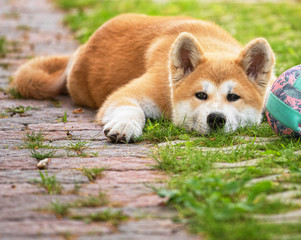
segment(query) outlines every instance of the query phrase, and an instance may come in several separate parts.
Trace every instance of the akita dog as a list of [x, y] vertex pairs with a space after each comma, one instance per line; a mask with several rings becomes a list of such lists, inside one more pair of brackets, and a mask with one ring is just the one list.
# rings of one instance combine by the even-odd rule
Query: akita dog
[[225, 132], [234, 131], [239, 127], [260, 122], [265, 103], [267, 89], [275, 78], [273, 71], [275, 60], [273, 52], [265, 39], [257, 38], [243, 47], [227, 32], [213, 23], [186, 17], [153, 17], [135, 14], [124, 14], [114, 18], [103, 25], [70, 57], [43, 57], [34, 59], [20, 67], [15, 76], [13, 86], [26, 98], [43, 99], [53, 97], [61, 93], [68, 92], [76, 105], [99, 109], [96, 118], [96, 122], [104, 126], [104, 133], [113, 142], [130, 142], [136, 137], [140, 137], [147, 118], [159, 118], [163, 116], [173, 121], [177, 125], [183, 126], [188, 130], [195, 130], [203, 134], [207, 134], [218, 128], [223, 128]]

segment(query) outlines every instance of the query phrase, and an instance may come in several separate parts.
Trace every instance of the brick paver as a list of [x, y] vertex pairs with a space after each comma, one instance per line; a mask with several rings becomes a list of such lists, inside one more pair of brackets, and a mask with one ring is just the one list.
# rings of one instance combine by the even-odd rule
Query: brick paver
[[[57, 108], [52, 101], [20, 100], [12, 99], [0, 90], [0, 113], [2, 113], [0, 121], [0, 239], [7, 239], [111, 239], [196, 239], [183, 231], [183, 226], [173, 223], [170, 219], [175, 214], [161, 206], [165, 200], [158, 197], [149, 186], [160, 186], [166, 181], [167, 177], [164, 173], [157, 171], [152, 168], [154, 161], [149, 157], [151, 150], [149, 145], [139, 144], [125, 145], [108, 143], [99, 126], [93, 122], [94, 111], [86, 109], [80, 114], [72, 112], [77, 108], [73, 104], [68, 96], [61, 96], [57, 98], [61, 103], [61, 107]], [[6, 37], [8, 51], [5, 57], [0, 59], [0, 87], [4, 89], [9, 85], [9, 81], [15, 69], [29, 58], [42, 55], [71, 54], [78, 45], [66, 28], [61, 25], [63, 13], [51, 6], [51, 1], [43, 0], [0, 0], [0, 38]], [[51, 202], [69, 203], [89, 196], [96, 196], [103, 191], [109, 199], [109, 207], [122, 210], [130, 219], [122, 223], [116, 228], [106, 223], [87, 223], [83, 221], [67, 218], [58, 218], [52, 213], [44, 209], [49, 208]], [[40, 178], [37, 166], [37, 160], [31, 156], [30, 150], [23, 147], [26, 133], [42, 131], [45, 138], [45, 143], [56, 149], [55, 157], [51, 158], [47, 167], [49, 176], [55, 175], [57, 180], [62, 184], [63, 188], [62, 194], [50, 195], [31, 180]], [[92, 182], [81, 172], [82, 167], [89, 168], [97, 168], [106, 167], [103, 176]], [[75, 151], [67, 150], [69, 143], [75, 143], [81, 140], [89, 141], [89, 148], [82, 151], [89, 157], [80, 157]], [[69, 212], [87, 214], [102, 211], [104, 207], [93, 208], [72, 208]], [[21, 106], [32, 108], [23, 114], [9, 113], [6, 109]], [[58, 122], [66, 110], [67, 116], [67, 123]]]

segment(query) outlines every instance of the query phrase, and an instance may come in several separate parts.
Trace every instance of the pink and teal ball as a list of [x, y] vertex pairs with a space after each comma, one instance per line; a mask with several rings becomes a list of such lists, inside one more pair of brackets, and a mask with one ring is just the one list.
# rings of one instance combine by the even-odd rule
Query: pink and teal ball
[[301, 64], [288, 70], [281, 74], [273, 84], [270, 91], [267, 102], [266, 113], [267, 119], [270, 125], [276, 134], [280, 135], [296, 137], [301, 137]]

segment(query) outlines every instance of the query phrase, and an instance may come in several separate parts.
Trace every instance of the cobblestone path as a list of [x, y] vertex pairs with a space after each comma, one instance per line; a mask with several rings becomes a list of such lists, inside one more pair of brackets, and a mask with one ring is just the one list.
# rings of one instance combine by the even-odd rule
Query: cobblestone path
[[[181, 226], [172, 222], [174, 213], [160, 206], [165, 202], [154, 193], [151, 187], [163, 185], [167, 177], [161, 172], [152, 169], [154, 162], [149, 156], [152, 147], [141, 144], [111, 144], [107, 142], [99, 126], [93, 122], [95, 112], [88, 109], [79, 109], [73, 105], [68, 96], [62, 96], [53, 101], [18, 100], [9, 98], [2, 90], [7, 88], [12, 75], [18, 66], [31, 57], [46, 55], [69, 54], [76, 49], [77, 45], [69, 31], [61, 25], [63, 13], [53, 7], [50, 1], [44, 0], [0, 0], [0, 41], [5, 42], [6, 50], [0, 60], [0, 120], [0, 239], [132, 239], [157, 239], [196, 239], [184, 232]], [[47, 166], [48, 178], [45, 171], [41, 171], [46, 179], [60, 182], [60, 191], [50, 195], [47, 186], [54, 183], [44, 183], [44, 188], [33, 180], [42, 180], [37, 167], [37, 154], [54, 154]], [[128, 217], [118, 225], [109, 219], [105, 221], [89, 221], [89, 215], [97, 216], [109, 208], [111, 216], [120, 211]], [[35, 142], [51, 149], [29, 149], [29, 137], [41, 132], [45, 140]], [[90, 180], [84, 173], [86, 169], [105, 167], [101, 177]], [[108, 200], [107, 204], [92, 204], [91, 196], [97, 197], [103, 192]], [[66, 216], [62, 217], [63, 213], [58, 207], [67, 205], [71, 206]]]

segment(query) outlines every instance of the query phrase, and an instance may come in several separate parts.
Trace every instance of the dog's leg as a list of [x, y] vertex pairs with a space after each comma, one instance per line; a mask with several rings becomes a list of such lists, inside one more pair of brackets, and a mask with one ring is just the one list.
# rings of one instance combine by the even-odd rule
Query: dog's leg
[[121, 106], [122, 105], [116, 106], [112, 105], [106, 109], [105, 114], [103, 118], [104, 128], [104, 132], [107, 137], [113, 142], [133, 142], [134, 138], [142, 135], [142, 131], [145, 124], [145, 115], [141, 107], [137, 104], [136, 106], [128, 104]]
[[[106, 101], [97, 114], [96, 121], [102, 125], [104, 125], [104, 134], [113, 142], [132, 142], [135, 137], [141, 137], [146, 118], [160, 118], [167, 107], [163, 105], [169, 102], [169, 93], [168, 88], [166, 94], [162, 97], [162, 88], [168, 87], [168, 83], [164, 83], [164, 81], [157, 81], [161, 83], [156, 84], [158, 77], [146, 74], [141, 77], [132, 81], [132, 82], [113, 93]], [[161, 91], [157, 90], [161, 88]]]

